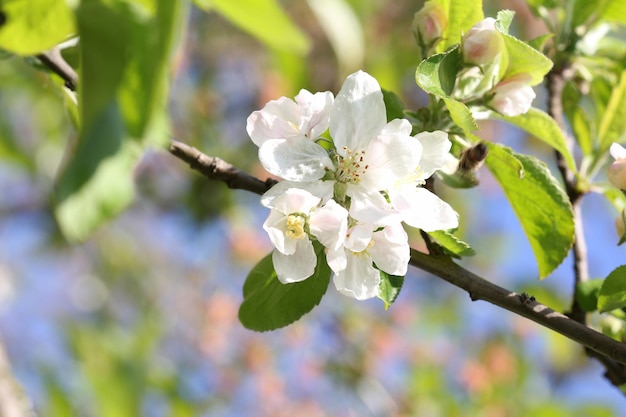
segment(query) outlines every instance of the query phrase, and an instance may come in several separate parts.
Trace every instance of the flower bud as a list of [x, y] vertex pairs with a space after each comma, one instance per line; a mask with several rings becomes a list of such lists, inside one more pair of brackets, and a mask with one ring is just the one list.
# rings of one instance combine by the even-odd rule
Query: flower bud
[[531, 77], [527, 74], [517, 74], [504, 80], [499, 82], [492, 90], [493, 96], [488, 102], [489, 106], [498, 112], [506, 116], [517, 116], [526, 113], [530, 108], [535, 97], [535, 92], [529, 84]]
[[420, 47], [425, 48], [433, 48], [442, 37], [444, 31], [447, 27], [448, 23], [446, 14], [440, 4], [431, 1], [427, 1], [422, 8], [414, 16], [412, 27], [413, 32]]
[[613, 143], [610, 148], [610, 153], [615, 160], [610, 166], [608, 170], [607, 175], [609, 182], [614, 186], [622, 190], [626, 190], [626, 149], [617, 143]]
[[496, 30], [495, 25], [496, 21], [492, 18], [487, 18], [477, 23], [463, 36], [462, 49], [464, 62], [469, 64], [482, 65], [492, 63], [500, 53], [504, 47], [504, 41], [501, 34]]

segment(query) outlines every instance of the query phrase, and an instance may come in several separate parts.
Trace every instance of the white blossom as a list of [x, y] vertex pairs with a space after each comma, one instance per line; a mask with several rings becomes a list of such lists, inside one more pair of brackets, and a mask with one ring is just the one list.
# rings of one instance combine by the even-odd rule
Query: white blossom
[[517, 116], [528, 112], [536, 95], [533, 89], [529, 84], [531, 77], [527, 74], [517, 74], [498, 83], [492, 90], [493, 96], [489, 102], [489, 106], [505, 116]]
[[480, 65], [491, 64], [497, 59], [504, 47], [504, 41], [501, 34], [497, 30], [495, 26], [496, 20], [490, 17], [482, 20], [477, 23], [463, 36], [462, 43], [462, 52], [465, 63]]
[[610, 148], [610, 155], [614, 158], [614, 162], [608, 167], [607, 175], [609, 182], [614, 186], [622, 190], [626, 190], [626, 149], [617, 143], [613, 143]]

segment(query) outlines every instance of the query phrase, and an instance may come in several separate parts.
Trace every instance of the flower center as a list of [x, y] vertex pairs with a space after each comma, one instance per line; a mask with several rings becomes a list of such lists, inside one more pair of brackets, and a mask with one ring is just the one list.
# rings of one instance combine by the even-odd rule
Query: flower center
[[337, 161], [338, 163], [335, 177], [338, 182], [357, 184], [361, 181], [361, 176], [365, 174], [369, 166], [364, 163], [365, 150], [356, 153], [346, 147], [344, 147], [345, 156], [336, 155]]
[[292, 239], [299, 239], [303, 238], [307, 236], [305, 231], [306, 219], [302, 215], [298, 214], [290, 214], [286, 220], [286, 230], [285, 234]]

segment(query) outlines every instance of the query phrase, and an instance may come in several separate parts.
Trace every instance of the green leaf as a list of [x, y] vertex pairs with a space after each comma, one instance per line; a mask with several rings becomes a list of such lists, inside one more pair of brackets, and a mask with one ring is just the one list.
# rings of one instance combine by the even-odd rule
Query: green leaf
[[451, 117], [453, 121], [467, 133], [477, 130], [479, 128], [469, 108], [463, 103], [459, 101], [452, 99], [448, 98], [444, 98], [444, 101], [449, 111]]
[[528, 41], [527, 44], [533, 48], [540, 52], [542, 52], [547, 42], [554, 37], [554, 34], [550, 33], [546, 33], [548, 34], [541, 35], [534, 38]]
[[546, 113], [533, 107], [527, 113], [513, 117], [501, 115], [495, 112], [491, 112], [492, 117], [497, 119], [504, 120], [524, 130], [553, 148], [562, 154], [569, 167], [572, 171], [576, 172], [576, 168], [574, 160], [567, 147], [564, 135], [555, 120]]
[[[566, 257], [574, 241], [574, 225], [572, 208], [567, 196], [561, 188], [558, 181], [553, 177], [545, 164], [531, 156], [514, 153], [511, 149], [499, 145], [487, 143], [489, 148], [489, 153], [486, 160], [486, 165], [500, 184], [520, 222], [523, 229], [526, 234], [537, 261], [540, 278], [544, 278], [554, 270]], [[519, 164], [523, 167], [523, 175], [520, 175]], [[517, 160], [517, 166], [512, 163], [511, 159]]]
[[626, 265], [622, 265], [611, 272], [604, 281], [599, 293], [598, 302], [598, 308], [600, 312], [605, 312], [620, 308], [626, 307]]
[[526, 43], [506, 33], [502, 33], [505, 46], [507, 51], [508, 64], [503, 78], [508, 78], [518, 74], [524, 73], [530, 75], [530, 86], [541, 83], [544, 77], [553, 66], [553, 62], [539, 51]]
[[[262, 41], [269, 47], [304, 55], [310, 49], [310, 42], [307, 36], [294, 24], [275, 0], [211, 0], [210, 4], [214, 10], [221, 14], [235, 25]], [[201, 1], [197, 0], [195, 4], [204, 9], [208, 9], [206, 0]]]
[[626, 24], [626, 3], [622, 0], [608, 0], [608, 1], [600, 17], [606, 21], [619, 23]]
[[289, 284], [284, 284], [279, 281], [273, 266], [271, 254], [262, 259], [252, 270], [248, 276], [243, 288], [244, 299], [239, 310], [239, 319], [246, 328], [257, 331], [267, 331], [277, 329], [291, 324], [313, 309], [320, 301], [327, 289], [330, 279], [331, 272], [326, 262], [321, 244], [315, 244], [317, 256], [317, 263], [314, 274], [303, 281]]
[[83, 240], [96, 228], [128, 206], [134, 195], [133, 169], [144, 148], [149, 145], [164, 145], [168, 135], [166, 110], [168, 67], [173, 41], [181, 22], [181, 2], [170, 0], [146, 0], [131, 7], [124, 1], [83, 0], [76, 11], [80, 40], [81, 67], [79, 97], [81, 131], [76, 145], [68, 148], [67, 161], [58, 179], [53, 200], [56, 204], [55, 213], [61, 229], [69, 240]]
[[0, 48], [22, 55], [34, 55], [49, 49], [62, 42], [75, 33], [75, 27], [73, 15], [65, 0], [6, 0], [0, 3], [3, 12], [6, 16], [6, 23], [0, 27]]
[[588, 312], [592, 312], [598, 309], [598, 300], [600, 292], [601, 287], [604, 281], [603, 279], [593, 279], [578, 283], [576, 290], [576, 299], [579, 305], [584, 311]]
[[599, 154], [605, 153], [613, 142], [623, 142], [626, 134], [626, 71], [622, 71], [618, 85], [613, 88], [609, 101], [601, 120], [599, 130]]
[[390, 275], [380, 270], [380, 274], [381, 280], [379, 286], [379, 291], [378, 298], [384, 302], [384, 306], [385, 310], [389, 308], [395, 301], [401, 290], [404, 280], [404, 276], [396, 276]]
[[510, 26], [515, 15], [515, 12], [508, 10], [502, 10], [498, 12], [496, 22], [496, 26], [499, 31], [504, 34], [508, 34]]
[[475, 24], [484, 18], [482, 7], [482, 0], [434, 0], [434, 2], [441, 5], [448, 19], [448, 23], [442, 35], [442, 40], [437, 46], [437, 51], [441, 52], [456, 44], [460, 43], [463, 35]]
[[453, 234], [446, 231], [436, 231], [427, 233], [446, 251], [446, 253], [457, 258], [467, 256], [471, 256], [475, 255], [475, 251], [470, 247], [470, 245], [454, 236]]
[[386, 112], [387, 120], [388, 122], [395, 119], [399, 119], [404, 118], [404, 105], [399, 97], [394, 93], [388, 90], [382, 89], [384, 103], [385, 103]]
[[132, 173], [136, 162], [141, 155], [141, 147], [136, 143], [125, 139], [123, 135], [123, 127], [118, 108], [111, 106], [98, 122], [93, 125], [90, 130], [83, 132], [75, 153], [57, 180], [53, 201], [55, 205], [55, 214], [60, 227], [67, 239], [71, 241], [82, 241], [94, 230], [129, 205], [134, 195], [134, 186]]
[[416, 82], [426, 92], [442, 98], [448, 98], [454, 87], [458, 71], [462, 68], [462, 64], [459, 45], [443, 53], [434, 55], [426, 59], [419, 64], [416, 71]]

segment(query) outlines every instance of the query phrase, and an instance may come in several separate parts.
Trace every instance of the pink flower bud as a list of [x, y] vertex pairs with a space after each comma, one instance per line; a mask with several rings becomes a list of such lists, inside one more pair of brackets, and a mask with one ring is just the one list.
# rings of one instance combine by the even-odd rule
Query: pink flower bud
[[413, 32], [420, 46], [431, 48], [441, 39], [444, 31], [448, 25], [447, 17], [443, 9], [440, 4], [431, 1], [427, 1], [422, 8], [414, 15], [413, 24]]
[[607, 175], [609, 182], [616, 187], [622, 190], [626, 190], [626, 149], [617, 143], [613, 143], [610, 148], [610, 153], [615, 160], [611, 165], [608, 170]]
[[482, 65], [490, 63], [494, 61], [504, 47], [504, 42], [501, 34], [496, 30], [495, 25], [496, 21], [492, 18], [487, 18], [475, 24], [463, 37], [462, 48], [464, 62], [469, 64]]
[[499, 82], [492, 90], [493, 96], [489, 102], [489, 106], [505, 116], [517, 116], [526, 113], [530, 108], [535, 97], [535, 92], [529, 84], [531, 77], [527, 74], [517, 74], [504, 80]]

